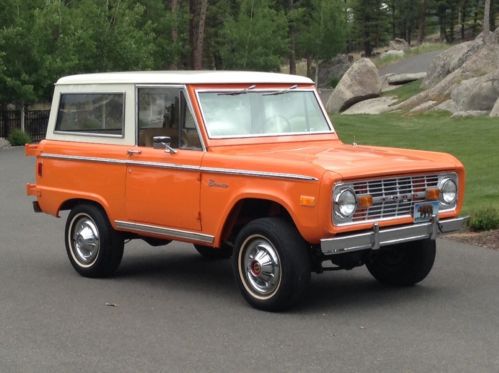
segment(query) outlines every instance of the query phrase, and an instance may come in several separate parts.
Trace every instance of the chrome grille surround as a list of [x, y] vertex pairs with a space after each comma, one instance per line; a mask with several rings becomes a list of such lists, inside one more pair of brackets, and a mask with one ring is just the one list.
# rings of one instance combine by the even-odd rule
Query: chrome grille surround
[[[333, 209], [333, 221], [336, 226], [342, 226], [394, 219], [412, 217], [415, 203], [426, 201], [426, 191], [430, 188], [438, 188], [440, 180], [445, 177], [450, 177], [458, 184], [457, 174], [453, 172], [446, 172], [444, 173], [418, 174], [413, 175], [393, 176], [387, 176], [363, 180], [346, 181], [335, 185], [333, 195], [343, 188], [352, 188], [355, 192], [357, 198], [366, 195], [371, 195], [373, 200], [373, 205], [367, 208], [358, 207], [350, 220], [343, 220], [334, 213], [334, 206]], [[440, 200], [440, 212], [455, 210], [457, 203], [452, 206], [444, 205]]]

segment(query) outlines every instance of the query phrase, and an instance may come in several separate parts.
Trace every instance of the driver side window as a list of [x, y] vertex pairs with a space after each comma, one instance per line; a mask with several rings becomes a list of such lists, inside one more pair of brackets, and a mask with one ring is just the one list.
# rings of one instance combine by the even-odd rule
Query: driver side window
[[167, 136], [171, 138], [171, 146], [175, 148], [195, 150], [201, 150], [202, 148], [198, 132], [196, 127], [194, 118], [187, 104], [182, 88], [174, 87], [144, 87], [138, 89], [138, 146], [153, 147], [153, 138], [156, 136]]

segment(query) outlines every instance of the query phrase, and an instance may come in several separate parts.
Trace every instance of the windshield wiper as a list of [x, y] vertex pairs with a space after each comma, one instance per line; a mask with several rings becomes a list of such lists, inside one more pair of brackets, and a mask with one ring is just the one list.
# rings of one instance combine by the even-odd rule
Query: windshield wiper
[[292, 86], [286, 89], [278, 91], [267, 93], [265, 93], [261, 96], [279, 95], [288, 93], [293, 90], [297, 88], [299, 86], [295, 84], [295, 85]]
[[249, 92], [247, 91], [253, 90], [256, 86], [257, 85], [252, 85], [247, 88], [243, 89], [239, 91], [225, 92], [221, 92], [216, 95], [229, 96], [235, 96], [245, 94]]

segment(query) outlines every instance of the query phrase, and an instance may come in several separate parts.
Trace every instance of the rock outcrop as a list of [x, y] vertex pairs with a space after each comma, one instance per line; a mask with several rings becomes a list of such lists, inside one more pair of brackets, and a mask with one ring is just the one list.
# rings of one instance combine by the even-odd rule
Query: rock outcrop
[[444, 79], [447, 76], [458, 69], [476, 53], [483, 45], [483, 40], [477, 39], [472, 41], [461, 43], [450, 48], [438, 55], [432, 62], [427, 76], [422, 85], [425, 88], [429, 88], [434, 86]]
[[392, 108], [390, 106], [397, 102], [397, 98], [390, 96], [383, 96], [385, 97], [380, 97], [366, 100], [355, 104], [343, 112], [342, 111], [342, 115], [370, 114], [372, 115], [379, 114], [390, 111]]
[[382, 83], [376, 67], [372, 61], [366, 58], [362, 58], [353, 64], [343, 76], [328, 100], [326, 106], [326, 110], [330, 113], [337, 113], [345, 110], [356, 103], [371, 98], [378, 97], [381, 91]]
[[480, 77], [464, 80], [453, 88], [451, 92], [451, 97], [457, 107], [458, 111], [466, 112], [469, 111], [486, 111], [490, 113], [499, 97], [499, 70], [493, 72]]
[[499, 44], [486, 45], [486, 47], [482, 43], [482, 47], [478, 49], [470, 56], [466, 60], [461, 66], [446, 76], [438, 83], [434, 86], [416, 95], [396, 106], [395, 109], [410, 110], [428, 101], [432, 101], [443, 102], [451, 98], [451, 93], [453, 89], [464, 81], [470, 79], [484, 76], [499, 71]]
[[499, 117], [499, 98], [498, 98], [491, 112], [490, 113], [490, 117]]
[[403, 50], [389, 50], [380, 55], [382, 59], [383, 59], [391, 57], [397, 57], [399, 58], [404, 57], [405, 53]]
[[453, 114], [457, 112], [458, 110], [457, 106], [453, 100], [452, 99], [448, 99], [450, 100], [445, 101], [438, 105], [432, 108], [431, 111], [445, 111], [449, 112]]
[[11, 144], [4, 138], [0, 137], [0, 149], [5, 148], [3, 147], [7, 147]]
[[390, 41], [389, 45], [389, 49], [392, 50], [406, 51], [410, 47], [407, 41], [403, 39], [399, 38], [395, 38], [394, 40]]
[[393, 85], [398, 85], [403, 84], [422, 79], [426, 78], [427, 74], [426, 72], [421, 72], [417, 73], [410, 73], [394, 74], [390, 74], [387, 78], [387, 80], [388, 84]]

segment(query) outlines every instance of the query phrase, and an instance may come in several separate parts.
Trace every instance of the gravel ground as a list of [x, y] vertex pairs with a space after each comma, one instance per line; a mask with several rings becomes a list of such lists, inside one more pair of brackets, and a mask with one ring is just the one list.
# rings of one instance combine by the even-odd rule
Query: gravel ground
[[473, 232], [469, 231], [457, 233], [446, 236], [446, 238], [486, 248], [492, 249], [499, 250], [499, 230], [491, 230], [493, 231], [477, 232]]

